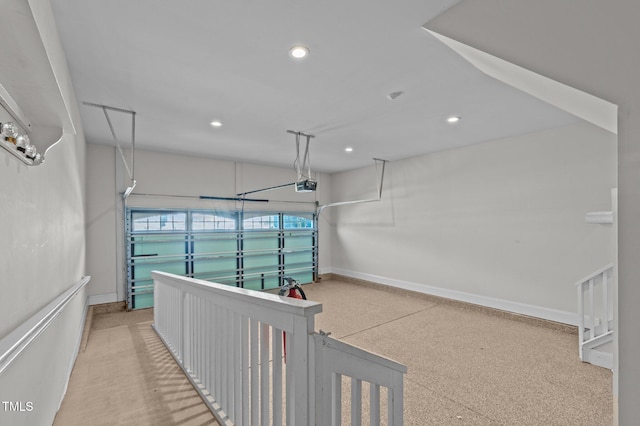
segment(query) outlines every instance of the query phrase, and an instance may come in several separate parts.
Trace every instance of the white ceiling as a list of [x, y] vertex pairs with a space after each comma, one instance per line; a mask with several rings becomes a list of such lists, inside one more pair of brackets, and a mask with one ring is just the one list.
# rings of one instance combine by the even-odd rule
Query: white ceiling
[[[336, 172], [372, 164], [372, 157], [394, 160], [574, 123], [580, 119], [483, 74], [420, 27], [458, 0], [354, 0], [346, 1], [272, 0], [268, 1], [228, 0], [51, 0], [79, 103], [88, 102], [136, 111], [136, 145], [141, 148], [290, 167], [295, 159], [294, 136], [286, 133], [287, 128], [317, 135], [311, 142], [312, 171]], [[114, 144], [103, 112], [99, 109], [80, 105], [87, 142]], [[128, 145], [131, 129], [128, 114], [110, 113], [119, 139]], [[302, 61], [289, 58], [288, 49], [298, 42], [309, 47], [310, 56]], [[445, 121], [450, 114], [463, 117], [460, 123], [452, 126]], [[386, 95], [399, 90], [405, 94], [392, 101]], [[209, 124], [214, 118], [223, 122], [222, 128], [212, 128]], [[347, 155], [343, 148], [352, 146], [355, 151]]]

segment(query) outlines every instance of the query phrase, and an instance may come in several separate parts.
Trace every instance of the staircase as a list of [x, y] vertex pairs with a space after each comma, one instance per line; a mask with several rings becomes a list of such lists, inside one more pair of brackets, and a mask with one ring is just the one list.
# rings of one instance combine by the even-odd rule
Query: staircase
[[613, 322], [613, 292], [614, 288], [613, 269], [613, 264], [609, 264], [586, 277], [576, 283], [578, 299], [579, 354], [582, 361], [610, 369], [613, 369], [613, 335], [614, 331]]

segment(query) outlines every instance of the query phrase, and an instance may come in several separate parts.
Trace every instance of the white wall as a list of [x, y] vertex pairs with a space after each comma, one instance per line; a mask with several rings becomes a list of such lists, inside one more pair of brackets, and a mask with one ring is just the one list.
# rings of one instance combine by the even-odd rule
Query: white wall
[[[6, 335], [31, 316], [81, 279], [85, 274], [84, 184], [85, 144], [78, 121], [79, 135], [64, 135], [63, 140], [50, 151], [44, 164], [34, 167], [26, 166], [4, 150], [0, 151], [0, 293], [0, 339]], [[0, 405], [0, 425], [38, 425], [51, 424], [64, 392], [72, 363], [75, 358], [74, 346], [81, 334], [86, 296], [83, 290], [58, 318], [0, 377], [0, 401], [32, 401], [34, 410], [27, 413], [8, 413]]]
[[[0, 269], [0, 340], [79, 281], [85, 274], [85, 142], [65, 57], [61, 49], [49, 3], [45, 0], [4, 2], [3, 22], [20, 23], [11, 27], [11, 37], [2, 38], [2, 50], [12, 59], [0, 61], [0, 81], [35, 126], [59, 125], [67, 130], [61, 141], [49, 151], [43, 164], [31, 168], [0, 149]], [[47, 425], [52, 423], [64, 395], [82, 333], [86, 303], [86, 292], [82, 289], [49, 325], [0, 375], [0, 425]], [[4, 402], [19, 404], [24, 408], [29, 401], [32, 411], [11, 411]], [[45, 144], [56, 142], [32, 136], [41, 153]], [[8, 114], [0, 107], [0, 121], [9, 120]]]
[[115, 168], [114, 163], [115, 149], [107, 146], [89, 144], [87, 148], [87, 175], [86, 179], [87, 191], [87, 215], [86, 220], [87, 242], [87, 270], [92, 279], [88, 286], [91, 304], [115, 302], [118, 298], [114, 284], [116, 280], [117, 273], [115, 265], [116, 251], [116, 236], [115, 232], [116, 220]]
[[[161, 194], [167, 196], [130, 196], [127, 202], [130, 207], [169, 208], [218, 208], [241, 209], [243, 203], [232, 201], [199, 200], [198, 196], [235, 197], [239, 193], [292, 182], [296, 179], [294, 169], [274, 167], [142, 150], [137, 150], [135, 161], [136, 194]], [[88, 253], [87, 268], [92, 277], [90, 291], [92, 302], [99, 303], [125, 299], [126, 282], [122, 262], [124, 258], [122, 236], [122, 205], [120, 196], [129, 182], [123, 170], [121, 158], [114, 147], [92, 144], [88, 144], [88, 206], [87, 211]], [[314, 193], [296, 193], [292, 187], [247, 195], [247, 198], [270, 199], [268, 203], [245, 202], [244, 209], [295, 211], [315, 211], [315, 201], [322, 203], [328, 201], [329, 182], [328, 175], [318, 174], [318, 191]], [[328, 248], [320, 247], [320, 269], [326, 269], [328, 265]], [[330, 233], [321, 231], [320, 238], [327, 247], [330, 243]], [[124, 155], [130, 159], [128, 150]]]
[[51, 150], [45, 163], [35, 167], [26, 166], [4, 151], [0, 151], [0, 252], [4, 253], [0, 262], [0, 285], [2, 292], [0, 299], [0, 336], [6, 335], [34, 313], [74, 284], [84, 275], [85, 248], [84, 231], [84, 143], [81, 137], [65, 135], [64, 140]]
[[[577, 305], [574, 282], [612, 261], [614, 243], [611, 225], [585, 224], [584, 215], [590, 211], [611, 210], [611, 189], [616, 186], [616, 135], [586, 123], [485, 143], [469, 147], [388, 163], [382, 202], [338, 207], [333, 212], [332, 268], [334, 272], [425, 292], [575, 324]], [[335, 201], [367, 197], [373, 193], [358, 193], [358, 188], [366, 188], [374, 171], [367, 168], [333, 175], [332, 194]]]

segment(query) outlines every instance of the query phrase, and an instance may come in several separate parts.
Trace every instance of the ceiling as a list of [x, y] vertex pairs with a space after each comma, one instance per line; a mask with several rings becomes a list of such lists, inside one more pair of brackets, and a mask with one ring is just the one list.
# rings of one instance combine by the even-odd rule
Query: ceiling
[[[80, 108], [85, 136], [89, 143], [114, 144], [103, 110], [81, 104], [87, 102], [136, 111], [136, 147], [146, 149], [289, 167], [295, 159], [295, 139], [288, 129], [314, 134], [309, 153], [313, 171], [334, 172], [372, 165], [372, 158], [394, 160], [574, 123], [580, 119], [483, 74], [421, 27], [458, 0], [348, 1], [271, 0], [267, 2], [240, 0], [188, 0], [179, 2], [166, 0], [51, 0]], [[131, 136], [130, 115], [114, 112], [110, 114], [119, 141], [128, 146]], [[296, 43], [307, 46], [311, 54], [303, 60], [292, 59], [287, 51]], [[453, 115], [462, 118], [455, 126], [446, 122], [446, 118]], [[398, 91], [405, 92], [393, 101], [386, 95]], [[219, 119], [223, 125], [216, 129], [208, 124]]]

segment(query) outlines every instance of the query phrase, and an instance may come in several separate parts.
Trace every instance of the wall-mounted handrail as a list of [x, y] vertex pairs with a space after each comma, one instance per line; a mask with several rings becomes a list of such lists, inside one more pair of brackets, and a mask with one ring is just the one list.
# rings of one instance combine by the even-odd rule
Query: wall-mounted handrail
[[90, 280], [91, 276], [85, 276], [77, 283], [59, 296], [11, 332], [0, 341], [0, 374], [6, 370], [11, 364], [28, 346], [32, 342], [41, 334], [64, 309], [73, 298]]

